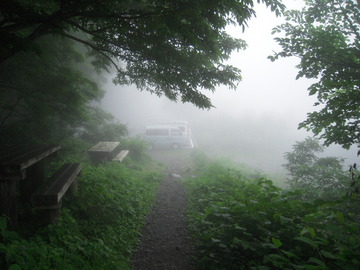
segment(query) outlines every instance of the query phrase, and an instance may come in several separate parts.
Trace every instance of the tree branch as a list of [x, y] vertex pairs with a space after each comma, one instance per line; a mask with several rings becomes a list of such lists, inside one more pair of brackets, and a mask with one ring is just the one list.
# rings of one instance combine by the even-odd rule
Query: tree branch
[[[1, 119], [0, 124], [0, 130], [3, 127], [7, 119], [11, 118], [10, 117], [14, 112], [17, 106], [22, 99], [21, 97], [18, 97], [14, 104], [11, 107], [11, 108], [5, 116]], [[2, 110], [5, 111], [5, 109]]]
[[61, 35], [70, 39], [78, 42], [89, 47], [97, 52], [109, 60], [120, 74], [122, 71], [110, 56], [105, 53], [106, 52], [110, 54], [115, 56], [113, 52], [108, 50], [104, 50], [97, 47], [91, 43], [66, 33], [64, 33]]
[[[79, 24], [75, 22], [70, 20], [66, 20], [66, 22], [77, 28], [83, 32], [101, 40], [106, 42], [107, 43], [114, 45], [123, 49], [124, 50], [128, 50], [127, 48], [123, 48], [125, 47], [121, 44], [105, 38], [99, 35], [94, 34], [100, 30], [92, 31], [91, 31], [87, 29]], [[109, 29], [107, 28], [103, 28], [102, 30]]]
[[360, 35], [357, 28], [355, 26], [348, 16], [347, 12], [346, 11], [342, 5], [340, 4], [342, 3], [338, 3], [339, 5], [339, 7], [345, 19], [349, 24], [349, 25], [357, 39], [358, 40], [360, 40]]

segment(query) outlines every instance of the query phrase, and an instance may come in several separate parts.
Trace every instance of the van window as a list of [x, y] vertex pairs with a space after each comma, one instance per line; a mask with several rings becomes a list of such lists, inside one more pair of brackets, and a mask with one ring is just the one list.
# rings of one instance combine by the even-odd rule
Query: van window
[[146, 129], [146, 135], [151, 136], [168, 136], [169, 134], [169, 130], [167, 129], [161, 129], [149, 128], [151, 129]]
[[178, 127], [184, 134], [185, 132], [186, 131], [184, 126], [180, 126]]
[[182, 135], [182, 132], [178, 129], [171, 129], [170, 132], [171, 135]]

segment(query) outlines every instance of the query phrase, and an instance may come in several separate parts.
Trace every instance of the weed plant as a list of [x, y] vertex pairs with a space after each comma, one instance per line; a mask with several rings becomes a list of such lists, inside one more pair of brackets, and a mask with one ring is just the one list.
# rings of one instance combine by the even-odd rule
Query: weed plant
[[245, 178], [241, 171], [227, 168], [219, 163], [204, 159], [198, 153], [195, 157], [199, 172], [197, 177], [186, 180], [190, 200], [188, 213], [190, 228], [197, 242], [197, 266], [199, 270], [267, 269], [358, 269], [360, 262], [358, 255], [360, 253], [359, 198], [354, 197], [350, 199], [345, 197], [335, 201], [320, 200], [312, 201], [306, 201], [299, 199], [303, 197], [300, 191], [286, 191], [273, 185], [272, 181], [265, 178], [251, 179]]

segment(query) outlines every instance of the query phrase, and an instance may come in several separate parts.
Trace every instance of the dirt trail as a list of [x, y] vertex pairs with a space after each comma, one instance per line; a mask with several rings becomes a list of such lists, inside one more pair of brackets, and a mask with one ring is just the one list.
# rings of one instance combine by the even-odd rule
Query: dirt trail
[[165, 151], [151, 151], [152, 157], [166, 164], [166, 177], [161, 184], [157, 193], [157, 202], [147, 218], [137, 251], [134, 256], [132, 261], [134, 270], [195, 270], [192, 258], [194, 250], [193, 246], [193, 242], [186, 227], [186, 217], [187, 197], [185, 188], [184, 188], [181, 176], [184, 172], [189, 171], [189, 165], [188, 152], [182, 152], [175, 155]]

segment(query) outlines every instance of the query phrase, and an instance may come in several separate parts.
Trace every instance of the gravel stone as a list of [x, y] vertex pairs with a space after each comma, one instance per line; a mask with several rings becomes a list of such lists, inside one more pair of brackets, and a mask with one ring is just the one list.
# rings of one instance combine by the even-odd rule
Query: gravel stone
[[194, 253], [194, 244], [186, 225], [186, 219], [187, 197], [182, 178], [182, 173], [189, 164], [175, 157], [170, 159], [167, 157], [162, 160], [161, 153], [152, 151], [150, 155], [166, 164], [166, 176], [160, 185], [155, 206], [149, 214], [142, 230], [140, 240], [136, 251], [132, 259], [132, 264], [133, 270], [195, 270], [193, 257]]

